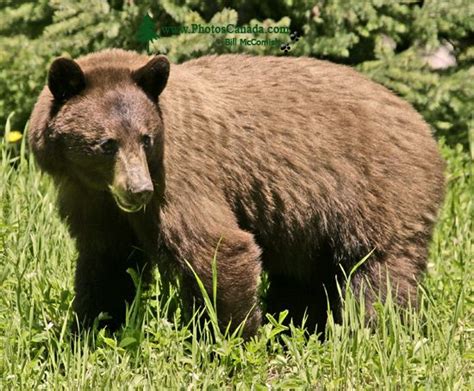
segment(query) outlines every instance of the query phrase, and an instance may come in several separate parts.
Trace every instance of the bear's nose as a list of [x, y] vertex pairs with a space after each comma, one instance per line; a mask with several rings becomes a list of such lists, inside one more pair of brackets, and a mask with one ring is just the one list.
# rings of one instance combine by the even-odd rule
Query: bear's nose
[[129, 190], [130, 190], [130, 194], [137, 203], [145, 203], [150, 200], [152, 193], [153, 195], [153, 186], [151, 182], [145, 182], [145, 183], [135, 186], [131, 186]]

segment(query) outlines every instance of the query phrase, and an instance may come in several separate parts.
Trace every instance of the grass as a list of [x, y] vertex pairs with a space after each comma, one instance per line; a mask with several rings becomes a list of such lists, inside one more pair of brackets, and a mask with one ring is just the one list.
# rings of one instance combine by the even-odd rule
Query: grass
[[418, 312], [402, 312], [389, 302], [377, 307], [379, 323], [373, 332], [362, 326], [363, 312], [352, 295], [346, 297], [343, 325], [336, 325], [330, 320], [325, 343], [314, 336], [307, 337], [300, 328], [291, 327], [288, 334], [282, 324], [284, 313], [278, 319], [270, 318], [257, 337], [246, 343], [237, 335], [211, 338], [213, 324], [201, 326], [196, 317], [186, 325], [176, 304], [179, 295], [177, 288], [161, 284], [159, 275], [150, 292], [138, 298], [128, 311], [127, 321], [122, 330], [113, 336], [100, 329], [74, 340], [68, 332], [73, 316], [71, 310], [75, 248], [55, 210], [55, 191], [51, 180], [41, 174], [25, 153], [23, 144], [2, 143], [0, 151], [0, 389], [137, 389], [180, 388], [297, 389], [301, 388], [324, 389], [474, 389], [473, 371], [472, 240], [473, 196], [472, 162], [465, 150], [440, 145], [448, 165], [448, 194], [433, 240], [427, 276], [421, 287], [421, 304]]

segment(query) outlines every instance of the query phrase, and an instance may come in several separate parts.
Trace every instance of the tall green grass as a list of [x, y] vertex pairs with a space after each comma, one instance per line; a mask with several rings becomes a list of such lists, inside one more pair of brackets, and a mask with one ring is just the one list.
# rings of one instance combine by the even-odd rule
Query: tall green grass
[[472, 176], [472, 163], [466, 151], [440, 146], [448, 164], [448, 190], [444, 207], [433, 239], [427, 277], [420, 288], [421, 304], [418, 312], [398, 310], [390, 301], [377, 306], [378, 324], [372, 331], [364, 327], [363, 308], [350, 293], [346, 297], [342, 325], [335, 325], [330, 316], [324, 343], [314, 335], [308, 337], [300, 328], [283, 326], [284, 312], [277, 318], [269, 317], [258, 336], [245, 343], [237, 333], [215, 336], [214, 297], [206, 297], [209, 314], [207, 323], [199, 322], [199, 311], [187, 322], [177, 306], [179, 292], [176, 286], [162, 284], [159, 274], [150, 291], [138, 297], [128, 310], [126, 323], [121, 331], [112, 336], [104, 330], [97, 330], [76, 339], [69, 334], [69, 325], [74, 320], [72, 312], [74, 262], [76, 250], [55, 210], [55, 192], [51, 179], [40, 174], [33, 161], [26, 154], [24, 141], [14, 145], [1, 141], [0, 154], [0, 389], [136, 389], [183, 388], [294, 389], [302, 388], [325, 389], [474, 389], [473, 372], [472, 269], [473, 248], [472, 231], [474, 190]]

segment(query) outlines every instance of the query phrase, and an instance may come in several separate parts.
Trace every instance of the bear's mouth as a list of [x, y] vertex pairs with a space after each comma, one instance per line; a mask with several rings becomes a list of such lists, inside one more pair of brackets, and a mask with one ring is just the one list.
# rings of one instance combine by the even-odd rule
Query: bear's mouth
[[123, 211], [129, 213], [134, 213], [140, 211], [141, 209], [145, 210], [146, 204], [147, 203], [131, 203], [127, 201], [124, 197], [120, 195], [120, 192], [116, 190], [113, 186], [109, 186], [111, 193], [112, 194], [117, 206]]
[[120, 198], [114, 194], [114, 198], [118, 207], [123, 211], [129, 213], [133, 213], [137, 212], [142, 209], [145, 209], [146, 204], [130, 204]]

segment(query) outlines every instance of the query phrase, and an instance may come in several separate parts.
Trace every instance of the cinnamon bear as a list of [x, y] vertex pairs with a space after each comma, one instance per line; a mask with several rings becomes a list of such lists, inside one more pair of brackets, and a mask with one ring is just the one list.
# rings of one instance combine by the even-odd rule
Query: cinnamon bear
[[[350, 285], [357, 295], [363, 291], [368, 318], [373, 316], [373, 302], [387, 295], [387, 276], [397, 304], [415, 303], [417, 283], [426, 266], [428, 244], [443, 195], [443, 165], [429, 127], [409, 104], [350, 68], [310, 58], [258, 57], [243, 55], [208, 56], [172, 66], [163, 55], [148, 56], [113, 48], [76, 59], [57, 58], [50, 67], [47, 86], [43, 89], [30, 119], [29, 142], [40, 167], [52, 176], [58, 188], [59, 211], [78, 247], [74, 309], [82, 323], [89, 326], [101, 311], [110, 314], [109, 327], [118, 327], [124, 319], [125, 304], [134, 298], [134, 285], [126, 270], [131, 267], [141, 270], [146, 281], [154, 265], [180, 275], [186, 295], [199, 302], [201, 296], [193, 271], [201, 278], [208, 292], [212, 294], [212, 260], [217, 259], [217, 312], [221, 326], [244, 324], [244, 336], [254, 335], [262, 319], [258, 291], [261, 272], [265, 269], [270, 282], [266, 299], [268, 312], [275, 313], [288, 308], [293, 319], [298, 321], [306, 311], [309, 325], [324, 327], [329, 302], [337, 320], [341, 302], [337, 287], [352, 270]], [[354, 266], [370, 252], [368, 259], [354, 271]]]

